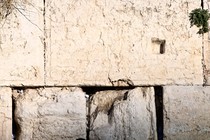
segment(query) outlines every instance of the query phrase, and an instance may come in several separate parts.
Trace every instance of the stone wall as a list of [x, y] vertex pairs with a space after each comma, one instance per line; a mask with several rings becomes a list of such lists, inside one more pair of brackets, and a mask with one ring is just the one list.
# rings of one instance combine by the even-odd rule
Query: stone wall
[[[14, 86], [28, 85], [32, 86], [39, 85], [44, 85], [44, 58], [43, 45], [44, 41], [43, 22], [43, 9], [44, 9], [42, 1], [38, 0], [22, 1], [19, 4], [12, 0], [11, 10], [11, 14], [9, 14], [4, 18], [0, 20], [0, 24], [1, 28], [0, 33], [0, 63], [1, 67], [0, 72], [0, 85], [5, 86], [16, 85]], [[1, 3], [6, 1], [7, 0], [2, 0]]]
[[29, 0], [18, 3], [12, 0], [11, 13], [1, 20], [0, 45], [0, 62], [1, 66], [0, 73], [0, 85], [6, 86], [13, 85], [37, 86], [42, 85], [74, 86], [79, 85], [99, 85], [103, 86], [122, 85], [116, 81], [129, 81], [134, 85], [170, 85], [174, 84], [183, 85], [196, 85], [203, 84], [202, 55], [202, 37], [197, 34], [197, 27], [190, 28], [188, 17], [191, 10], [200, 6], [200, 1], [188, 0], [175, 1], [167, 0], [159, 0], [155, 2], [151, 2], [151, 0], [139, 1], [113, 1], [109, 0], [69, 1], [48, 0], [44, 1], [36, 0]]
[[90, 109], [89, 113], [90, 117], [90, 124], [89, 126], [90, 134], [89, 138], [93, 140], [112, 140], [135, 139], [157, 139], [156, 128], [156, 117], [154, 96], [154, 92], [153, 88], [137, 88], [132, 90], [109, 91], [111, 90], [98, 92], [91, 97], [90, 101]]
[[80, 88], [45, 88], [43, 89], [35, 89], [19, 90], [21, 91], [15, 90], [13, 92], [16, 109], [15, 110], [15, 122], [19, 125], [20, 131], [17, 135], [19, 139], [29, 139], [33, 140], [42, 139], [69, 139], [82, 138], [86, 138], [86, 104], [85, 95]]
[[210, 87], [194, 86], [195, 87], [189, 86], [167, 86], [165, 87], [164, 88], [164, 120], [165, 118], [164, 125], [164, 133], [166, 137], [166, 139], [177, 140], [205, 140], [209, 139], [210, 135], [210, 120], [209, 118], [210, 112], [209, 108], [210, 104]]
[[0, 125], [1, 123], [0, 128], [0, 139], [3, 140], [11, 140], [12, 138], [12, 92], [10, 88], [0, 88]]
[[[0, 140], [9, 140], [13, 139], [22, 140], [52, 139], [57, 140], [127, 140], [136, 139], [159, 140], [176, 140], [180, 139], [205, 140], [210, 137], [209, 101], [210, 87], [210, 55], [209, 34], [201, 35], [196, 34], [198, 28], [190, 27], [189, 16], [190, 11], [200, 7], [201, 2], [193, 0], [159, 0], [155, 1], [149, 0], [140, 1], [130, 0], [90, 0], [86, 1], [82, 0], [28, 0], [17, 2], [13, 0], [0, 0], [0, 116]], [[209, 0], [204, 0], [204, 9], [209, 7]]]
[[[94, 90], [91, 95], [88, 88], [83, 88], [67, 87], [57, 88], [59, 87], [17, 89], [1, 88], [1, 117], [2, 124], [0, 133], [2, 139], [11, 139], [12, 135], [12, 119], [13, 121], [13, 134], [17, 140], [29, 139], [33, 140], [38, 139], [54, 139], [58, 140], [67, 139], [75, 140], [78, 139], [101, 140], [144, 139], [156, 139], [175, 140], [180, 139], [205, 140], [209, 138], [210, 134], [210, 121], [209, 117], [210, 113], [209, 109], [210, 91], [210, 87], [194, 86], [166, 86], [162, 87], [144, 87], [113, 89], [106, 88]], [[12, 101], [11, 93], [13, 96], [13, 104]]]

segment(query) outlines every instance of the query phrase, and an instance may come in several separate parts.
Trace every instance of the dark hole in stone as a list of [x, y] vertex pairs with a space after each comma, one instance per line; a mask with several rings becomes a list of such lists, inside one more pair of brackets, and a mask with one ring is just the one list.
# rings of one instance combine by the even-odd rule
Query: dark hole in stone
[[203, 10], [204, 8], [204, 4], [203, 0], [201, 0], [201, 6]]
[[15, 112], [16, 106], [15, 105], [15, 101], [12, 97], [12, 135], [13, 139], [12, 137], [13, 140], [17, 140], [19, 136], [20, 132], [20, 128], [18, 123], [16, 122], [15, 117]]
[[128, 86], [115, 86], [117, 87], [113, 86], [81, 86], [82, 89], [86, 94], [91, 95], [95, 94], [95, 93], [100, 91], [115, 90], [120, 90], [133, 89], [136, 87], [132, 86], [134, 87]]
[[123, 100], [127, 100], [128, 96], [128, 91], [124, 93], [124, 97]]
[[[164, 54], [165, 53], [165, 49], [166, 41], [165, 39], [153, 38], [151, 39], [152, 43], [154, 43], [158, 45], [158, 47], [160, 47], [158, 52], [156, 53]], [[155, 50], [156, 50], [156, 49], [155, 48]]]
[[167, 41], [163, 40], [162, 40], [160, 44], [160, 54], [164, 54], [165, 52], [165, 42]]
[[164, 133], [163, 135], [164, 126], [163, 111], [163, 87], [159, 86], [156, 86], [154, 87], [155, 91], [155, 98], [156, 114], [156, 120], [157, 130], [158, 140], [163, 140]]

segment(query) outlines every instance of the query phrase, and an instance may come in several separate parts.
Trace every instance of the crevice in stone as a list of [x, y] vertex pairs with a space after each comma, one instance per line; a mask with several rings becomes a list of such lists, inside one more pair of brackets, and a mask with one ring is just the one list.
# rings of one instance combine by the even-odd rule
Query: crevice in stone
[[161, 86], [156, 86], [154, 87], [155, 93], [155, 99], [156, 115], [156, 120], [157, 130], [157, 134], [158, 140], [163, 140], [163, 136], [164, 136], [163, 132], [164, 128], [164, 123], [163, 108], [163, 87]]
[[87, 122], [85, 123], [87, 123], [86, 134], [86, 140], [89, 140], [90, 132], [90, 124], [91, 126], [90, 122], [91, 124], [91, 119], [90, 114], [91, 116], [91, 109], [90, 111], [91, 102], [90, 97], [89, 95], [86, 101], [87, 109], [87, 113], [86, 118]]
[[[16, 91], [18, 93], [24, 93], [26, 89], [29, 89], [26, 87], [11, 87], [12, 91]], [[34, 89], [35, 89], [35, 88], [34, 87]], [[14, 97], [13, 98], [14, 100]]]
[[16, 120], [15, 113], [16, 105], [15, 104], [15, 100], [13, 96], [12, 97], [12, 130], [13, 140], [18, 140], [19, 135], [21, 130], [20, 131], [20, 127]]
[[[202, 50], [202, 55], [201, 62], [202, 66], [203, 80], [203, 85], [204, 87], [207, 83], [207, 70], [205, 62], [205, 53], [204, 38], [204, 34], [202, 34], [202, 46], [201, 50], [202, 48], [201, 52]], [[201, 8], [204, 9], [204, 2], [205, 1], [201, 0]]]
[[129, 93], [127, 90], [124, 94], [123, 100], [127, 100], [128, 96], [128, 92]]
[[204, 9], [204, 4], [203, 0], [201, 0], [201, 8]]
[[206, 72], [207, 72], [205, 61], [205, 53], [204, 40], [204, 35], [202, 35], [202, 56], [201, 61], [203, 73], [203, 86], [205, 86], [207, 82], [207, 76]]
[[133, 89], [136, 87], [132, 86], [133, 87], [129, 86], [120, 86], [116, 87], [110, 86], [82, 86], [79, 88], [83, 88], [82, 89], [86, 94], [91, 96], [97, 92], [101, 91], [114, 90], [124, 90]]
[[89, 140], [91, 128], [91, 106], [90, 108], [91, 104], [91, 96], [97, 92], [97, 90], [98, 92], [100, 88], [98, 87], [90, 87], [86, 86], [88, 87], [84, 86], [86, 87], [81, 87], [82, 89], [86, 94], [86, 109], [87, 107], [86, 120], [87, 120], [86, 123], [87, 126], [86, 131], [86, 140]]
[[46, 42], [47, 35], [46, 28], [46, 16], [45, 18], [46, 14], [46, 2], [47, 1], [43, 0], [43, 28], [44, 32], [43, 45], [44, 46], [43, 51], [43, 55], [44, 59], [43, 57], [44, 61], [44, 85], [46, 85], [46, 77], [47, 75], [46, 72], [47, 74], [46, 69], [46, 60], [47, 62], [46, 57], [46, 51], [47, 47]]

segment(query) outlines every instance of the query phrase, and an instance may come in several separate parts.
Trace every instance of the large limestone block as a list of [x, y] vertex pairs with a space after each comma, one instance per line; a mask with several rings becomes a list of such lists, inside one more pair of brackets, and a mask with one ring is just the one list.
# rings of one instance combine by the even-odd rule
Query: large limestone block
[[48, 85], [114, 85], [118, 86], [118, 81], [126, 81], [121, 84], [127, 84], [127, 81], [135, 85], [173, 84], [202, 84], [202, 72], [201, 57], [202, 37], [195, 33], [199, 30], [196, 27], [190, 28], [189, 13], [191, 10], [200, 6], [200, 1], [190, 0], [180, 0], [176, 1], [168, 0], [157, 0], [154, 2], [150, 0], [139, 1], [103, 0], [90, 0], [86, 1], [82, 0], [73, 1], [63, 0], [46, 0], [46, 25], [47, 37], [46, 41], [47, 49], [47, 60], [46, 64], [47, 76], [46, 81]]
[[[26, 0], [18, 2], [14, 1], [15, 0], [10, 0], [11, 1], [9, 9], [5, 8], [0, 8], [0, 52], [0, 85], [44, 85], [44, 68], [43, 45], [44, 26], [43, 13], [43, 0]], [[9, 0], [0, 1], [0, 6], [5, 5], [5, 2]]]
[[91, 97], [89, 114], [90, 116], [90, 122], [89, 127], [90, 131], [89, 136], [90, 140], [130, 140], [137, 139], [139, 140], [156, 139], [156, 117], [154, 97], [154, 88], [136, 88], [132, 90], [104, 91], [98, 92]]
[[46, 88], [44, 89], [29, 89], [22, 91], [18, 90], [19, 93], [14, 93], [15, 99], [16, 110], [15, 111], [15, 120], [19, 126], [20, 130], [19, 134], [17, 135], [17, 139], [22, 140], [50, 140], [48, 139], [55, 140], [75, 140], [78, 138], [86, 138], [86, 101], [84, 92], [78, 88]]
[[169, 140], [208, 140], [210, 137], [210, 108], [209, 110], [210, 104], [210, 87], [194, 86], [168, 86], [164, 87], [164, 122], [164, 134], [166, 138], [164, 139]]
[[12, 93], [10, 88], [6, 88], [0, 87], [0, 125], [1, 123], [0, 128], [0, 140], [12, 140]]

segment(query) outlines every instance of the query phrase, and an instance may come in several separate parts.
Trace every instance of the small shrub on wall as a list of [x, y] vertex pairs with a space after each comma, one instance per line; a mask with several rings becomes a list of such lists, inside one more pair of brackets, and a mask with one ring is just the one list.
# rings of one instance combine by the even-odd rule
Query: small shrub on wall
[[199, 8], [192, 10], [189, 16], [189, 20], [190, 20], [191, 27], [195, 25], [196, 26], [200, 29], [199, 30], [197, 33], [199, 34], [203, 34], [208, 32], [209, 30], [208, 25], [208, 21], [210, 17], [210, 13], [209, 15], [208, 10], [203, 9]]

